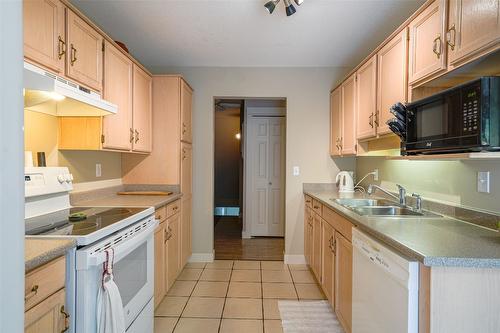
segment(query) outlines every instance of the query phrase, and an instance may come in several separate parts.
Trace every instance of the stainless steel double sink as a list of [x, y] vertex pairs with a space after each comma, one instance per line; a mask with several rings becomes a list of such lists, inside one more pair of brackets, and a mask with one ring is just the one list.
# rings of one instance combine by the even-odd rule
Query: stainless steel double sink
[[402, 206], [392, 201], [384, 199], [366, 199], [344, 198], [339, 199], [330, 199], [335, 202], [351, 210], [359, 215], [366, 216], [393, 217], [440, 217], [440, 215], [427, 211], [419, 211], [407, 206]]

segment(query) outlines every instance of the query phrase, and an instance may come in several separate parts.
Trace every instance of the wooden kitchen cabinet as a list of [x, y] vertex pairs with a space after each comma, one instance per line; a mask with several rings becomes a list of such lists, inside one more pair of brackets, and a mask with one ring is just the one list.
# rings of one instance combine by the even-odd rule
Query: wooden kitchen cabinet
[[107, 41], [105, 41], [104, 54], [104, 60], [103, 95], [104, 99], [118, 106], [118, 112], [114, 115], [104, 116], [102, 126], [103, 139], [102, 147], [106, 149], [131, 150], [133, 140], [132, 117], [132, 83], [133, 63], [123, 52]]
[[58, 333], [65, 332], [69, 326], [69, 319], [66, 314], [65, 301], [66, 296], [65, 289], [62, 289], [57, 292], [29, 310], [25, 312], [25, 333]]
[[166, 268], [167, 266], [167, 285], [167, 291], [172, 286], [180, 272], [181, 246], [180, 230], [181, 218], [181, 214], [177, 213], [167, 219], [167, 231], [166, 235], [167, 239], [166, 241], [167, 247]]
[[305, 209], [304, 224], [304, 253], [306, 261], [306, 263], [310, 266], [312, 266], [312, 255], [313, 233], [313, 215], [312, 211], [310, 207], [306, 207]]
[[181, 191], [184, 196], [191, 196], [192, 192], [192, 145], [182, 142], [181, 145], [181, 183], [180, 181]]
[[374, 56], [360, 67], [356, 73], [356, 117], [355, 121], [356, 125], [356, 138], [359, 140], [371, 138], [377, 134], [376, 129], [376, 119], [377, 93], [377, 57]]
[[183, 197], [181, 205], [181, 241], [181, 267], [185, 266], [191, 256], [192, 252], [192, 213], [191, 215], [192, 207], [192, 196], [188, 197]]
[[102, 91], [102, 77], [103, 69], [102, 65], [103, 55], [103, 39], [102, 35], [72, 11], [68, 9], [66, 11], [66, 34], [67, 38], [66, 65], [66, 76], [77, 81], [86, 86], [97, 91]]
[[339, 320], [346, 331], [351, 333], [352, 321], [352, 243], [348, 240], [338, 233], [335, 233], [335, 265], [336, 269], [335, 280], [335, 311]]
[[321, 246], [322, 220], [320, 214], [313, 213], [313, 227], [312, 231], [313, 235], [312, 240], [312, 263], [313, 261], [312, 269], [315, 275], [317, 280], [321, 282], [321, 263], [322, 265], [321, 258], [322, 249]]
[[58, 74], [64, 74], [65, 65], [66, 39], [64, 21], [65, 23], [65, 6], [58, 0], [24, 0], [23, 5], [24, 50], [24, 55], [27, 60], [45, 68]]
[[394, 117], [389, 111], [391, 106], [398, 102], [407, 103], [408, 95], [407, 83], [408, 55], [408, 29], [403, 29], [399, 34], [394, 37], [380, 49], [377, 55], [378, 62], [377, 67], [377, 108], [374, 121], [377, 128], [377, 134], [381, 135], [385, 134], [392, 133], [386, 122], [390, 119]]
[[341, 133], [340, 148], [342, 155], [356, 155], [356, 142], [357, 144], [356, 135], [356, 77], [354, 73], [342, 84], [341, 89], [342, 118], [341, 125]]
[[193, 92], [189, 85], [183, 80], [181, 80], [181, 89], [180, 91], [181, 95], [180, 99], [181, 103], [181, 141], [185, 142], [192, 143], [192, 102]]
[[342, 112], [342, 108], [341, 89], [340, 87], [331, 92], [330, 97], [330, 156], [340, 156], [341, 154], [340, 144], [342, 133], [341, 135]]
[[468, 61], [475, 56], [500, 42], [500, 0], [476, 0], [472, 1], [464, 0], [450, 0], [448, 13], [448, 30], [446, 34], [446, 42], [448, 45], [448, 64], [451, 66], [456, 66]]
[[434, 76], [447, 70], [447, 54], [446, 41], [447, 21], [446, 17], [447, 13], [447, 0], [436, 0], [414, 19], [409, 25], [409, 83], [412, 85]]
[[134, 64], [133, 69], [133, 126], [134, 136], [132, 148], [134, 151], [147, 152], [152, 152], [152, 77], [138, 66]]
[[323, 221], [322, 238], [322, 277], [321, 282], [323, 290], [325, 293], [333, 308], [334, 308], [335, 283], [335, 249], [334, 245], [335, 239], [335, 231], [333, 227], [327, 222]]
[[166, 278], [166, 253], [167, 255], [166, 246], [166, 242], [167, 224], [165, 220], [162, 220], [156, 229], [154, 235], [154, 268], [155, 272], [154, 281], [154, 306], [155, 308], [159, 305], [166, 293], [166, 284], [165, 286]]

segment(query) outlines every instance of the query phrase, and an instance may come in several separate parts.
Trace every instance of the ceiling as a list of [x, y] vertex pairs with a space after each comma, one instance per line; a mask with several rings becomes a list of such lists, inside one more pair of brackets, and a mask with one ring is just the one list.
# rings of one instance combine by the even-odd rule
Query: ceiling
[[133, 55], [149, 69], [176, 67], [353, 67], [359, 62], [422, 4], [424, 0], [306, 0], [293, 16], [286, 17], [282, 0], [272, 15], [268, 14], [264, 7], [265, 0], [103, 0], [73, 0], [71, 1], [112, 37], [125, 43]]

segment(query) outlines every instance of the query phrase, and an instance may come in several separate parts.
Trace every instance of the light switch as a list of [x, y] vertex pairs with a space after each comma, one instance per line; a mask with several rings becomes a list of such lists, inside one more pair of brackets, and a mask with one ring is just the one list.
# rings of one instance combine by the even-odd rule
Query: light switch
[[101, 165], [102, 164], [98, 163], [96, 165], [96, 177], [100, 177], [102, 176], [102, 172]]
[[490, 173], [491, 172], [488, 171], [484, 172], [478, 172], [477, 177], [477, 191], [481, 193], [490, 193]]
[[293, 176], [299, 176], [300, 174], [300, 170], [299, 166], [294, 166], [293, 169]]

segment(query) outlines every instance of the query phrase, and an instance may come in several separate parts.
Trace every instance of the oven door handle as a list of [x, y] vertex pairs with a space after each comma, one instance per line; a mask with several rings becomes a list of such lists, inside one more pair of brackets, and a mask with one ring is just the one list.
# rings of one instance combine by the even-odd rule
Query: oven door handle
[[[139, 233], [127, 240], [123, 241], [117, 245], [109, 248], [114, 248], [115, 262], [119, 261], [142, 244], [149, 238], [152, 238], [154, 231], [158, 225], [158, 221], [154, 219], [154, 223], [151, 224]], [[106, 256], [104, 251], [92, 254], [89, 253], [96, 247], [93, 246], [88, 249], [83, 249], [76, 251], [76, 270], [86, 270], [92, 267], [103, 264], [106, 260]]]

